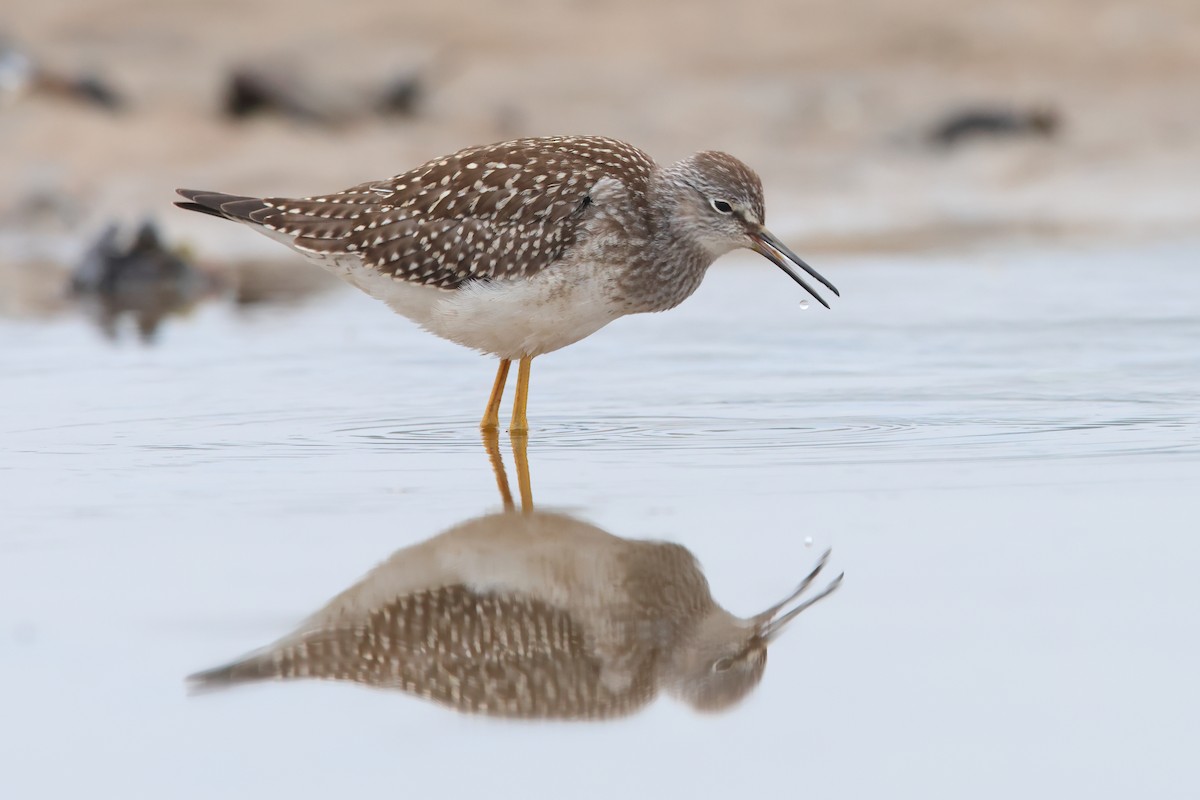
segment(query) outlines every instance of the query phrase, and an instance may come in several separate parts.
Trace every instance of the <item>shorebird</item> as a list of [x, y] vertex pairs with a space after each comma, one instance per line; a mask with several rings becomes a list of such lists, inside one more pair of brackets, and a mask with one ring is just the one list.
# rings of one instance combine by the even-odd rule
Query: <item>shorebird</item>
[[660, 166], [638, 147], [604, 137], [581, 136], [523, 139], [465, 149], [388, 179], [364, 183], [340, 192], [300, 199], [249, 197], [180, 188], [180, 207], [240, 222], [278, 240], [437, 335], [501, 359], [481, 427], [498, 428], [500, 402], [512, 360], [520, 361], [510, 433], [525, 434], [531, 359], [578, 342], [623, 315], [672, 309], [696, 291], [708, 267], [720, 256], [738, 248], [750, 248], [772, 261], [825, 307], [829, 306], [796, 268], [837, 294], [837, 289], [765, 229], [763, 188], [758, 174], [733, 156], [717, 151], [700, 152], [671, 165]]
[[768, 647], [794, 618], [839, 587], [841, 575], [811, 596], [801, 599], [827, 562], [828, 551], [788, 598], [745, 620], [718, 606], [694, 556], [680, 544], [624, 539], [562, 513], [510, 510], [467, 521], [423, 543], [400, 550], [278, 642], [233, 663], [189, 677], [193, 690], [203, 691], [263, 680], [306, 678], [341, 680], [407, 692], [463, 712], [524, 719], [604, 719], [632, 714], [664, 692], [702, 712], [720, 711], [734, 706], [759, 684], [765, 669]]

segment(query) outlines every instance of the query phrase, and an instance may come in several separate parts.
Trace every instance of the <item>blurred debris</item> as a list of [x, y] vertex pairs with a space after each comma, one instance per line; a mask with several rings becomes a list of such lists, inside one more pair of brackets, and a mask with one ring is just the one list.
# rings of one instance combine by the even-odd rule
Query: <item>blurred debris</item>
[[941, 147], [954, 147], [970, 139], [1032, 136], [1049, 138], [1054, 136], [1060, 128], [1060, 116], [1054, 109], [1038, 108], [1026, 110], [978, 107], [952, 112], [934, 126], [928, 135], [931, 143]]
[[231, 303], [240, 310], [274, 307], [294, 307], [325, 292], [345, 287], [336, 277], [294, 258], [202, 262], [191, 258], [182, 246], [166, 247], [152, 224], [144, 224], [139, 231], [123, 233], [115, 224], [106, 229], [88, 248], [72, 269], [66, 266], [78, 253], [78, 248], [68, 246], [59, 253], [0, 236], [0, 317], [49, 319], [74, 310], [84, 310], [109, 338], [120, 338], [123, 317], [132, 318], [144, 341], [152, 341], [165, 317], [185, 313], [208, 299]]
[[380, 114], [410, 117], [416, 114], [425, 92], [424, 80], [417, 70], [408, 70], [394, 77], [384, 85], [375, 103], [375, 110]]
[[323, 124], [332, 121], [332, 115], [320, 108], [320, 101], [294, 71], [281, 67], [259, 66], [239, 66], [231, 70], [226, 82], [223, 105], [224, 114], [238, 120], [260, 115], [278, 115], [302, 122]]
[[111, 112], [123, 110], [127, 105], [126, 100], [101, 76], [93, 72], [71, 73], [59, 72], [39, 64], [30, 56], [11, 43], [0, 40], [0, 103], [11, 104], [27, 96], [45, 96], [101, 108]]
[[104, 108], [110, 111], [120, 111], [126, 108], [127, 104], [123, 97], [102, 77], [93, 73], [85, 73], [75, 76], [62, 76], [42, 73], [39, 83], [35, 90], [39, 88], [43, 91]]
[[265, 63], [237, 66], [231, 69], [226, 79], [223, 97], [222, 112], [225, 116], [239, 120], [260, 116], [276, 116], [307, 124], [330, 126], [347, 123], [373, 116], [396, 117], [414, 117], [418, 112], [428, 90], [421, 71], [415, 67], [398, 70], [380, 86], [353, 86], [310, 79], [303, 70], [289, 63]]
[[111, 339], [118, 338], [120, 321], [126, 316], [133, 317], [142, 342], [153, 343], [164, 318], [185, 312], [218, 290], [218, 282], [210, 275], [196, 268], [179, 252], [166, 248], [153, 221], [142, 224], [126, 245], [117, 224], [110, 225], [87, 251], [70, 278], [70, 294], [78, 299], [92, 314], [103, 333]]

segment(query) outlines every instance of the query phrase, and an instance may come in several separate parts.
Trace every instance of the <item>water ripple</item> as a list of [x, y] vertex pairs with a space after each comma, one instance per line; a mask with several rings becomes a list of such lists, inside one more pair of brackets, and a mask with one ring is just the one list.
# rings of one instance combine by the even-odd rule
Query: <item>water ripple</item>
[[[1075, 458], [1174, 453], [1200, 454], [1200, 421], [1190, 417], [1130, 417], [1090, 420], [1027, 420], [972, 418], [941, 419], [852, 417], [800, 421], [701, 417], [637, 417], [629, 416], [580, 421], [552, 421], [536, 427], [530, 441], [539, 449], [583, 448], [604, 451], [680, 449], [702, 451], [787, 452], [788, 459], [807, 462], [862, 463], [901, 461], [964, 461], [1033, 458]], [[389, 419], [339, 428], [334, 433], [372, 449], [416, 451], [478, 447], [479, 438], [470, 421], [446, 419], [417, 423]]]

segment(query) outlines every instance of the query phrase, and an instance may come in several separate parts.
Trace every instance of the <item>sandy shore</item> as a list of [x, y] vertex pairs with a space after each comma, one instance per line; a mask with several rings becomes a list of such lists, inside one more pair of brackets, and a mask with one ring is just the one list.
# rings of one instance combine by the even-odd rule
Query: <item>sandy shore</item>
[[[117, 115], [36, 95], [19, 98], [0, 113], [0, 260], [64, 262], [106, 222], [153, 215], [205, 257], [280, 255], [272, 243], [170, 209], [174, 186], [198, 186], [255, 194], [316, 194], [402, 170], [461, 146], [520, 135], [591, 131], [627, 138], [665, 161], [705, 147], [727, 149], [764, 174], [770, 220], [805, 250], [919, 248], [1009, 237], [1123, 237], [1168, 234], [1200, 227], [1200, 103], [1193, 102], [1200, 65], [1200, 6], [1189, 0], [1159, 0], [1138, 4], [1068, 0], [998, 4], [976, 0], [918, 0], [897, 6], [870, 0], [762, 0], [756, 3], [521, 0], [504, 4], [364, 2], [336, 10], [311, 0], [188, 3], [151, 0], [53, 0], [22, 6], [2, 22], [14, 44], [59, 71], [95, 68], [129, 99], [130, 109]], [[314, 126], [275, 117], [233, 123], [216, 112], [230, 65], [263, 62], [288, 68], [340, 113], [337, 126]], [[947, 110], [980, 104], [1053, 108], [1064, 120], [1060, 135], [934, 151], [921, 136]], [[357, 111], [384, 80], [411, 68], [419, 71], [424, 91], [415, 116], [386, 119]]]

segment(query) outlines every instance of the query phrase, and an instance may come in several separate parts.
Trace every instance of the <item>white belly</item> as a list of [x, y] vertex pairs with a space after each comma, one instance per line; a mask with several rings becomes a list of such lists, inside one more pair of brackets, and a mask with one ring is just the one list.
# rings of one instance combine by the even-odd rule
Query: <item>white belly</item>
[[343, 264], [334, 272], [432, 333], [472, 349], [510, 359], [538, 356], [556, 350], [585, 338], [622, 314], [609, 299], [608, 282], [601, 271], [585, 265], [548, 269], [527, 280], [470, 283], [453, 291], [401, 282], [367, 267]]

